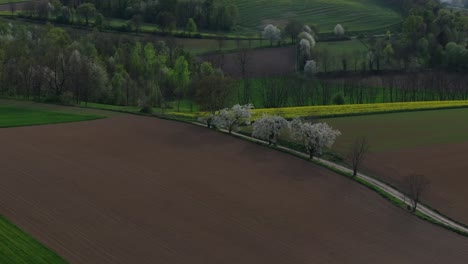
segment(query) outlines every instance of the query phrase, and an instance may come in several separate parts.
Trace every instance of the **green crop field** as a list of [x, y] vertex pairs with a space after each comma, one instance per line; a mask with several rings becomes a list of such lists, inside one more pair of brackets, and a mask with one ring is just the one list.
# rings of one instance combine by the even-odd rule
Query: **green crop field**
[[248, 31], [257, 32], [264, 25], [270, 23], [284, 26], [288, 19], [295, 19], [300, 22], [307, 24], [318, 24], [322, 33], [332, 32], [335, 25], [339, 23], [343, 25], [347, 31], [364, 31], [380, 29], [384, 29], [392, 25], [399, 23], [402, 19], [400, 15], [395, 11], [385, 6], [380, 0], [254, 0], [222, 0], [226, 3], [235, 3], [239, 9], [239, 24], [242, 31]]
[[9, 4], [11, 2], [16, 2], [14, 3], [21, 2], [25, 2], [28, 0], [0, 0], [0, 4]]
[[468, 141], [468, 108], [461, 109], [451, 109], [388, 114], [334, 118], [321, 120], [328, 123], [334, 128], [339, 130], [343, 133], [338, 139], [333, 149], [344, 154], [355, 139], [359, 137], [366, 136], [371, 144], [373, 152], [377, 152], [422, 146], [460, 142], [464, 142]]
[[15, 106], [9, 105], [5, 106], [1, 105], [0, 108], [0, 128], [22, 126], [35, 125], [50, 124], [81, 121], [97, 119], [102, 117], [98, 115], [82, 114], [78, 114], [58, 112], [31, 108], [24, 108], [20, 106]]
[[31, 263], [38, 264], [55, 264], [66, 263], [63, 259], [42, 245], [19, 229], [4, 218], [0, 216], [0, 263], [22, 263], [27, 264]]

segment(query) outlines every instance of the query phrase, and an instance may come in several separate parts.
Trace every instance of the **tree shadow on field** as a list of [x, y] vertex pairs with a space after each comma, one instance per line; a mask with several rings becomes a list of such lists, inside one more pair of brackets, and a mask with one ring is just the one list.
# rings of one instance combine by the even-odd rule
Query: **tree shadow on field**
[[250, 160], [254, 161], [256, 163], [270, 163], [272, 160], [273, 150], [262, 147], [257, 145], [253, 143], [245, 143], [243, 147], [235, 154], [242, 157], [245, 157]]
[[206, 128], [192, 127], [176, 130], [166, 137], [166, 142], [177, 147], [192, 148], [202, 149], [202, 148], [214, 146], [218, 148], [225, 148], [228, 152], [229, 148], [227, 145], [234, 144], [237, 139], [223, 138], [228, 136], [226, 135], [221, 135], [215, 131]]

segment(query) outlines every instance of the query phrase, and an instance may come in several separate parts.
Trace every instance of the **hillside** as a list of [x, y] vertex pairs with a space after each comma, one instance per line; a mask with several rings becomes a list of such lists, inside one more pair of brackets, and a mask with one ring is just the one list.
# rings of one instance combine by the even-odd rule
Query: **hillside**
[[340, 23], [349, 31], [356, 31], [373, 30], [385, 28], [400, 22], [402, 19], [398, 12], [385, 5], [382, 0], [254, 0], [222, 0], [226, 3], [235, 3], [239, 9], [239, 16], [238, 23], [241, 31], [258, 31], [264, 25], [270, 23], [284, 25], [288, 19], [295, 19], [305, 24], [318, 24], [322, 33], [331, 32], [336, 24]]

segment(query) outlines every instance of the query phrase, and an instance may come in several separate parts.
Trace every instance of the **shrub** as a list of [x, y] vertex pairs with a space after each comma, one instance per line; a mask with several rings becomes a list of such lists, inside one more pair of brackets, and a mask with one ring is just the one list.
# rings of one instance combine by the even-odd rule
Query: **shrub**
[[338, 94], [334, 96], [333, 100], [333, 104], [338, 105], [343, 105], [345, 104], [345, 100], [343, 96], [344, 95]]

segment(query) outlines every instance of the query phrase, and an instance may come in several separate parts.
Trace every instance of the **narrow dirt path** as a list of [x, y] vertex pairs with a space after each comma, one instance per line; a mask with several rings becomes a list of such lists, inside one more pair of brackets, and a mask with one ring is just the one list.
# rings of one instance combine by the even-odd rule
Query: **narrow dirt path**
[[[361, 173], [358, 173], [356, 177], [362, 179], [383, 190], [389, 194], [393, 196], [407, 205], [411, 205], [411, 201], [410, 198], [398, 190], [385, 183], [382, 182], [374, 178]], [[468, 228], [465, 227], [453, 221], [428, 207], [418, 203], [417, 211], [418, 211], [432, 218], [442, 224], [466, 233], [468, 233]], [[323, 164], [334, 168], [340, 171], [347, 173], [352, 173], [352, 170], [341, 165], [322, 159], [314, 157], [314, 161], [315, 160]], [[235, 136], [259, 143], [267, 145], [269, 144], [265, 141], [261, 140], [235, 132], [231, 132]], [[282, 146], [278, 146], [277, 148], [294, 154], [301, 157], [306, 158], [310, 158], [307, 154]], [[227, 130], [221, 129], [219, 130], [225, 133], [229, 133]], [[194, 122], [193, 124], [202, 125]]]

